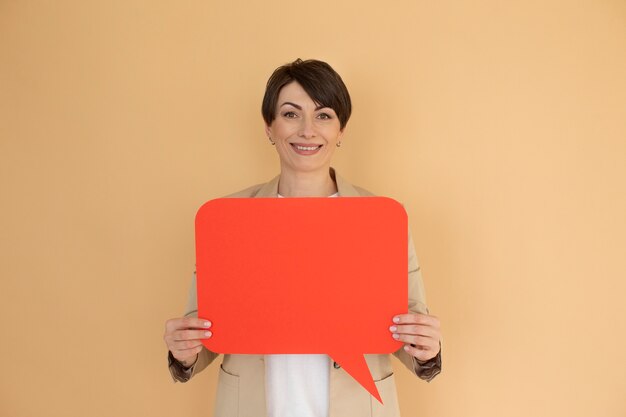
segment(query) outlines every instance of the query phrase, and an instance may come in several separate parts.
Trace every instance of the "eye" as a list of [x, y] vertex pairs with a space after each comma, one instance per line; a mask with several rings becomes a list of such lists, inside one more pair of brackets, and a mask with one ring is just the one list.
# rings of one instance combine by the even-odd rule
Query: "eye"
[[295, 112], [291, 111], [287, 111], [283, 113], [283, 116], [287, 118], [293, 118], [297, 117], [297, 114]]
[[332, 119], [332, 116], [330, 114], [326, 113], [320, 113], [318, 116], [318, 118], [325, 120], [327, 120]]

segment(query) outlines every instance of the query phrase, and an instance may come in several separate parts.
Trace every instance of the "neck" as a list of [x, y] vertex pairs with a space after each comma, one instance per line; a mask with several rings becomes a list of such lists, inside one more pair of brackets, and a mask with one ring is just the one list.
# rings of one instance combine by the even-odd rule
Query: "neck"
[[333, 178], [331, 177], [329, 168], [320, 171], [304, 172], [294, 172], [283, 167], [281, 171], [278, 188], [278, 193], [285, 197], [327, 197], [337, 192], [337, 187]]

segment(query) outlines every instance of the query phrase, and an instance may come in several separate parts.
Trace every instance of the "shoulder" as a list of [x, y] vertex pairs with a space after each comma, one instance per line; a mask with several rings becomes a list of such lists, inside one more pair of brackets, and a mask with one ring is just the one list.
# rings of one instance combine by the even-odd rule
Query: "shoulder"
[[359, 186], [354, 185], [335, 172], [334, 168], [331, 172], [331, 176], [335, 179], [337, 185], [338, 191], [340, 196], [347, 197], [361, 197], [365, 196], [367, 197], [371, 196], [375, 196], [375, 194]]
[[256, 197], [265, 184], [264, 183], [260, 183], [246, 188], [244, 189], [228, 195], [224, 196], [224, 198], [245, 198]]
[[377, 195], [359, 186], [353, 185], [354, 189], [357, 191], [360, 196], [375, 196]]

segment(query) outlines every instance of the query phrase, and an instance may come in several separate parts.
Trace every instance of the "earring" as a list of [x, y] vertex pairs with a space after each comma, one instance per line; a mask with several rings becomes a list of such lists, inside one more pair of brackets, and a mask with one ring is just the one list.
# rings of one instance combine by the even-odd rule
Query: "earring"
[[339, 147], [341, 147], [341, 141], [337, 142], [336, 146]]
[[275, 142], [271, 140], [273, 139], [269, 138], [268, 138], [272, 146], [276, 145], [275, 144]]

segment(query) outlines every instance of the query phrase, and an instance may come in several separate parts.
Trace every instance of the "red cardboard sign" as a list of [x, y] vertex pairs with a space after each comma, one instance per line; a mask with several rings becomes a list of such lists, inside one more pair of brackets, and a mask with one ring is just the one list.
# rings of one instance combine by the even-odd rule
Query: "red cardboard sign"
[[407, 275], [407, 217], [404, 208], [393, 199], [378, 197], [341, 198], [226, 198], [209, 201], [200, 208], [196, 217], [196, 244], [198, 316], [212, 321], [213, 336], [203, 342], [209, 350], [220, 353], [241, 354], [328, 354], [377, 399], [381, 400], [363, 355], [367, 353], [392, 353], [403, 345], [392, 339], [389, 329], [394, 315], [406, 313], [408, 292]]

